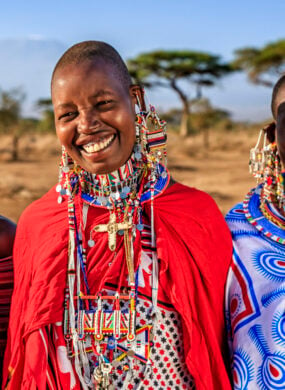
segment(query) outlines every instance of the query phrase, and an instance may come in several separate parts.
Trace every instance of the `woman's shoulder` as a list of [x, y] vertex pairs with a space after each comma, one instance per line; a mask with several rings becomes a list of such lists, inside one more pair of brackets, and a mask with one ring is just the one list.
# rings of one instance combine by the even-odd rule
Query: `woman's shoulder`
[[247, 220], [246, 219], [246, 214], [243, 206], [243, 202], [239, 202], [230, 209], [226, 214], [225, 218], [228, 224], [230, 223], [234, 223], [237, 221]]
[[155, 209], [158, 219], [162, 221], [168, 226], [173, 226], [178, 233], [187, 240], [193, 239], [193, 232], [203, 240], [220, 240], [221, 236], [225, 241], [229, 242], [231, 238], [230, 233], [223, 216], [213, 198], [205, 192], [195, 188], [186, 186], [179, 183], [175, 183], [165, 191], [163, 195], [158, 198], [155, 204]]
[[20, 217], [19, 224], [24, 223], [22, 222], [31, 219], [35, 221], [41, 218], [47, 217], [48, 218], [64, 209], [67, 209], [66, 200], [62, 198], [62, 202], [58, 204], [58, 199], [59, 195], [56, 190], [56, 186], [54, 186], [40, 198], [34, 201], [29, 205], [25, 209]]
[[197, 224], [200, 226], [204, 226], [213, 227], [221, 224], [226, 225], [222, 214], [213, 198], [207, 193], [198, 189], [176, 182], [169, 187], [162, 195], [157, 198], [155, 205], [158, 213], [167, 219], [171, 218], [179, 222], [185, 221], [189, 227], [191, 223]]
[[37, 234], [42, 234], [44, 230], [46, 233], [50, 230], [57, 231], [57, 226], [61, 224], [62, 221], [68, 219], [66, 218], [67, 212], [67, 200], [63, 199], [59, 204], [58, 201], [59, 194], [56, 190], [56, 186], [54, 186], [45, 194], [40, 198], [31, 203], [23, 212], [19, 220], [17, 231], [17, 236], [27, 236], [31, 233], [32, 235]]
[[225, 218], [228, 226], [231, 231], [234, 238], [242, 237], [246, 234], [255, 235], [259, 235], [259, 231], [256, 227], [252, 217], [251, 212], [259, 212], [259, 203], [256, 202], [259, 196], [259, 192], [258, 187], [252, 189], [245, 197], [243, 201], [238, 203], [228, 211]]
[[3, 258], [11, 256], [12, 252], [14, 239], [16, 230], [16, 224], [10, 220], [2, 216], [0, 216], [0, 258]]
[[212, 197], [207, 193], [197, 188], [188, 186], [178, 182], [173, 181], [171, 185], [167, 189], [164, 194], [164, 197], [161, 198], [161, 201], [168, 201], [169, 203], [173, 203], [177, 205], [183, 205], [183, 209], [191, 209], [201, 212], [201, 211], [208, 212], [206, 211], [213, 208], [217, 209], [216, 203]]

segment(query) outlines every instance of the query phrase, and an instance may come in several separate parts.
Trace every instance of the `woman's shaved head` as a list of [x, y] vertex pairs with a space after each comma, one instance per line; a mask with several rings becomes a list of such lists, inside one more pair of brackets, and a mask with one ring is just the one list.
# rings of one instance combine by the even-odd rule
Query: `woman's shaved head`
[[110, 45], [104, 42], [98, 41], [85, 41], [74, 45], [67, 50], [62, 56], [57, 63], [52, 74], [51, 87], [58, 71], [69, 65], [77, 65], [82, 63], [86, 61], [93, 61], [100, 60], [112, 65], [117, 76], [127, 89], [132, 84], [130, 76], [126, 65], [117, 51]]

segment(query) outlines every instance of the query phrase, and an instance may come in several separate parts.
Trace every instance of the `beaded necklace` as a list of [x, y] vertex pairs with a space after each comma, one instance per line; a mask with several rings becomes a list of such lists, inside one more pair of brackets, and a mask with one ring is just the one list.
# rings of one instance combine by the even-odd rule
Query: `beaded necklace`
[[260, 207], [261, 210], [264, 216], [270, 221], [281, 228], [285, 229], [285, 221], [281, 214], [278, 211], [274, 204], [270, 204], [266, 202], [261, 202]]
[[[79, 170], [79, 179], [81, 188], [83, 193], [93, 199], [93, 204], [96, 205], [105, 206], [109, 208], [113, 206], [115, 201], [117, 207], [119, 202], [121, 206], [125, 204], [124, 200], [129, 199], [132, 192], [133, 195], [137, 191], [138, 183], [141, 179], [142, 173], [146, 166], [141, 162], [142, 157], [141, 153], [133, 153], [129, 160], [121, 167], [117, 170], [111, 173], [103, 175], [98, 175], [89, 173], [84, 170]], [[137, 144], [135, 150], [140, 147]]]
[[[157, 164], [154, 169], [149, 169], [143, 158], [139, 159], [137, 144], [129, 161], [117, 171], [107, 175], [93, 175], [78, 169], [70, 173], [66, 184], [62, 184], [60, 191], [61, 197], [63, 187], [69, 195], [68, 207], [70, 236], [69, 243], [69, 257], [67, 285], [65, 297], [64, 314], [64, 332], [70, 358], [74, 361], [75, 368], [83, 389], [111, 389], [111, 376], [119, 362], [127, 356], [140, 355], [144, 362], [150, 367], [151, 332], [155, 322], [158, 281], [158, 264], [156, 254], [153, 255], [152, 293], [153, 309], [153, 322], [140, 329], [136, 329], [137, 278], [134, 271], [133, 237], [142, 230], [141, 207], [143, 202], [150, 199], [152, 205], [154, 197], [167, 187], [169, 176], [165, 168], [161, 165]], [[100, 206], [109, 210], [110, 214], [109, 224], [103, 225], [96, 225], [91, 230], [87, 246], [91, 247], [95, 245], [92, 235], [93, 231], [97, 232], [108, 233], [108, 247], [115, 255], [117, 234], [123, 235], [124, 241], [125, 259], [128, 271], [128, 293], [122, 293], [118, 290], [115, 295], [92, 294], [89, 288], [86, 269], [86, 257], [87, 249], [82, 238], [85, 227], [89, 207], [94, 205]], [[83, 201], [83, 226], [79, 226], [76, 220], [74, 196], [77, 191]], [[113, 352], [106, 358], [106, 349], [112, 351], [119, 346], [125, 349], [123, 353], [112, 360]], [[152, 244], [155, 248], [155, 240], [153, 220], [153, 207], [151, 207]], [[114, 311], [104, 310], [104, 302], [113, 302]], [[119, 305], [123, 302], [128, 303], [128, 310], [122, 311]], [[91, 351], [93, 358], [93, 370], [88, 355]]]
[[274, 206], [274, 205], [264, 201], [262, 194], [263, 186], [259, 185], [256, 189], [252, 189], [247, 195], [243, 203], [244, 212], [247, 219], [255, 228], [268, 238], [285, 246], [285, 220], [282, 221], [282, 217], [281, 215]]

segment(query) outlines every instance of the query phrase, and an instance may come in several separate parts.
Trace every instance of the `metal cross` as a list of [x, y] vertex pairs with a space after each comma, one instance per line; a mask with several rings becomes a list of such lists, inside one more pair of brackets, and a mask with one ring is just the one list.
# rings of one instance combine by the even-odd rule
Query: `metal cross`
[[107, 224], [103, 224], [95, 226], [94, 229], [97, 232], [108, 232], [108, 242], [109, 248], [111, 251], [115, 251], [116, 247], [116, 235], [119, 230], [125, 230], [130, 229], [132, 228], [132, 224], [131, 220], [130, 220], [126, 222], [121, 222], [117, 223], [116, 221], [116, 217], [115, 213], [114, 213], [110, 215], [109, 223]]

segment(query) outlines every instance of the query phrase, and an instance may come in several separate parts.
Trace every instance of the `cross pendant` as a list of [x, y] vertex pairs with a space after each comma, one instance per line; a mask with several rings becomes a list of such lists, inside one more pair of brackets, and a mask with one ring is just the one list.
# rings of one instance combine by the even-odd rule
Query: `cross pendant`
[[108, 244], [109, 248], [111, 251], [115, 251], [116, 247], [116, 235], [119, 230], [127, 230], [132, 228], [132, 223], [130, 220], [126, 222], [121, 222], [117, 223], [116, 221], [116, 217], [115, 213], [114, 213], [110, 215], [109, 223], [107, 224], [103, 224], [95, 226], [94, 229], [97, 232], [108, 232]]

